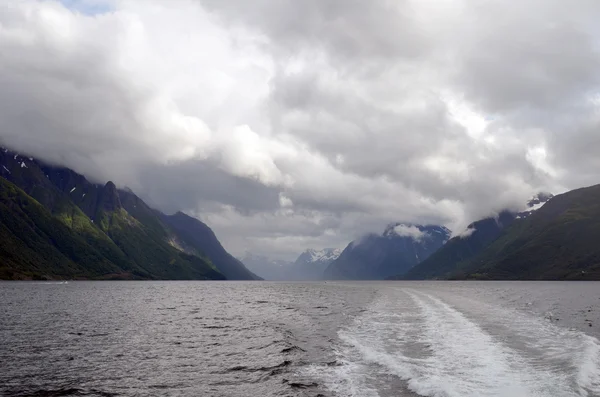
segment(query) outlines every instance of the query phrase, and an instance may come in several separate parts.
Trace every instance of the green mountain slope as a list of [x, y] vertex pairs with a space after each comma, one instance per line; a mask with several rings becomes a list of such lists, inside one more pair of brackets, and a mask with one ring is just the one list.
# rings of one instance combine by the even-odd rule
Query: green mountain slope
[[488, 218], [472, 223], [468, 228], [473, 231], [469, 236], [459, 237], [454, 237], [428, 258], [411, 269], [406, 274], [393, 277], [393, 279], [407, 279], [411, 280], [426, 279], [443, 279], [448, 277], [458, 270], [459, 264], [469, 260], [476, 256], [500, 236], [502, 230], [512, 224], [515, 219], [515, 214], [505, 211], [499, 214], [497, 218]]
[[[112, 182], [102, 185], [92, 184], [82, 176], [68, 169], [51, 167], [3, 149], [0, 153], [0, 175], [3, 179], [2, 192], [6, 194], [14, 189], [20, 192], [20, 203], [31, 201], [38, 206], [27, 205], [26, 208], [38, 208], [34, 213], [16, 212], [16, 205], [6, 197], [2, 213], [2, 234], [5, 238], [0, 241], [0, 267], [10, 270], [0, 274], [0, 278], [125, 278], [170, 279], [224, 279], [223, 274], [216, 269], [208, 258], [197, 252], [188, 252], [176, 243], [177, 238], [160, 219], [158, 213], [148, 207], [133, 194], [118, 191]], [[121, 192], [128, 200], [132, 195], [146, 212], [137, 210], [135, 203], [132, 208], [134, 215], [130, 214], [121, 203]], [[45, 227], [51, 223], [61, 237], [54, 238]], [[69, 249], [61, 244], [71, 240], [80, 244], [75, 248]], [[47, 250], [54, 252], [48, 259], [41, 262], [39, 257]], [[26, 223], [35, 224], [36, 228], [23, 228]], [[23, 252], [23, 260], [17, 260], [19, 252]]]
[[600, 235], [600, 185], [574, 190], [555, 197], [526, 219], [517, 221], [503, 232], [499, 238], [473, 259], [460, 264], [460, 268], [452, 278], [507, 279], [577, 279], [600, 280], [600, 245], [597, 240]]
[[[89, 217], [72, 199], [75, 195], [67, 194], [57, 187], [54, 182], [61, 182], [68, 179], [66, 175], [56, 175], [49, 169], [45, 169], [34, 160], [3, 149], [0, 153], [0, 175], [13, 183], [34, 199], [43, 205], [47, 210], [99, 251], [111, 262], [119, 264], [122, 268], [135, 270], [144, 273], [141, 269], [134, 265], [109, 237], [93, 224], [93, 217]], [[72, 175], [77, 175], [79, 184], [73, 186], [85, 186], [86, 183], [98, 189], [98, 185], [89, 184], [84, 177], [71, 171]], [[94, 197], [92, 193], [87, 197]]]
[[[103, 229], [127, 255], [150, 272], [161, 278], [168, 278], [184, 276], [191, 279], [214, 278], [223, 278], [222, 276], [216, 277], [216, 273], [223, 273], [216, 269], [209, 258], [200, 253], [185, 250], [176, 242], [180, 239], [172, 233], [161, 221], [157, 212], [153, 210], [134, 194], [126, 192], [118, 192], [113, 185], [108, 188], [114, 190], [115, 209], [111, 205], [103, 204], [109, 209], [103, 209], [96, 213], [101, 218], [100, 223]], [[120, 196], [124, 199], [116, 202]], [[168, 262], [168, 266], [163, 265]]]
[[62, 222], [51, 214], [47, 209], [9, 181], [0, 176], [0, 279], [57, 278], [110, 278], [122, 276], [128, 278], [144, 277], [144, 274], [140, 273], [126, 261], [117, 261], [113, 262]]
[[150, 207], [130, 190], [118, 190], [112, 185], [103, 186], [91, 184], [82, 176], [68, 169], [45, 166], [44, 172], [52, 183], [65, 193], [92, 218], [97, 217], [97, 207], [106, 207], [110, 209], [114, 207], [123, 207], [129, 215], [142, 225], [148, 237], [158, 245], [164, 246], [165, 242], [182, 252], [210, 260], [213, 266], [228, 279], [235, 280], [253, 280], [259, 278], [251, 272], [238, 260], [226, 252], [210, 228], [198, 220], [184, 214], [168, 216]]

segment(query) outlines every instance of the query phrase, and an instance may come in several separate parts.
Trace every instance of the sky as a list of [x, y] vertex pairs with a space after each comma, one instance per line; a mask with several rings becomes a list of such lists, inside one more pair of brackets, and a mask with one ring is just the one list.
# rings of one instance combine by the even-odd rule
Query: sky
[[0, 144], [55, 164], [68, 166], [97, 182], [114, 181], [118, 186], [131, 188], [151, 205], [167, 213], [182, 210], [211, 225], [226, 248], [239, 257], [246, 252], [291, 260], [307, 248], [342, 247], [367, 232], [381, 232], [391, 222], [445, 225], [459, 235], [469, 223], [507, 208], [518, 209], [537, 191], [559, 192], [600, 183], [600, 7], [598, 0], [531, 0], [519, 2], [500, 0], [178, 0], [3, 0], [0, 5]]

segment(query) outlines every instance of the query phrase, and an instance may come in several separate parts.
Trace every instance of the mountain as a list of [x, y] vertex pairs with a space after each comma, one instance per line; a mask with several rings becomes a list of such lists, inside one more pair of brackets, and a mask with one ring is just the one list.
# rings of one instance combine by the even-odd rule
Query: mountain
[[383, 279], [398, 274], [403, 274], [443, 246], [450, 236], [450, 231], [442, 226], [429, 225], [425, 226], [402, 223], [396, 223], [388, 226], [382, 235], [370, 234], [350, 243], [337, 259], [332, 262], [324, 271], [324, 279]]
[[300, 266], [314, 264], [328, 264], [333, 261], [337, 259], [341, 253], [341, 250], [337, 248], [327, 248], [320, 250], [308, 249], [301, 254], [300, 255], [295, 262], [295, 264]]
[[600, 246], [597, 241], [600, 234], [600, 185], [570, 191], [551, 198], [548, 202], [524, 219], [519, 219], [503, 231], [499, 237], [474, 258], [460, 263], [452, 278], [500, 279], [591, 280], [600, 280]]
[[[93, 184], [81, 175], [67, 168], [51, 166], [6, 149], [0, 149], [0, 178], [2, 182], [3, 201], [2, 224], [4, 238], [0, 242], [0, 277], [20, 279], [39, 278], [66, 278], [181, 279], [225, 279], [223, 272], [216, 268], [210, 257], [204, 251], [206, 247], [183, 232], [177, 233], [175, 229], [162, 219], [165, 215], [151, 208], [131, 191], [120, 190], [110, 181], [105, 184]], [[39, 261], [39, 256], [47, 250], [50, 245], [60, 261]], [[222, 257], [217, 257], [217, 263], [224, 264]], [[248, 272], [246, 280], [256, 278]], [[15, 253], [21, 253], [22, 259], [15, 257]], [[23, 223], [27, 223], [31, 228], [23, 228]], [[210, 240], [207, 245], [214, 245], [214, 240]], [[225, 262], [226, 272], [230, 270]]]
[[282, 260], [272, 260], [264, 256], [255, 255], [247, 253], [242, 260], [245, 264], [257, 274], [267, 280], [282, 281], [299, 281], [318, 280], [322, 279], [324, 269], [341, 254], [341, 250], [336, 248], [326, 248], [321, 250], [308, 249], [299, 255], [295, 262], [291, 262]]
[[526, 210], [520, 212], [502, 211], [495, 217], [489, 217], [470, 224], [465, 232], [451, 239], [442, 247], [428, 258], [411, 269], [405, 275], [397, 275], [392, 278], [411, 279], [424, 279], [447, 278], [457, 270], [459, 263], [472, 259], [487, 247], [501, 235], [502, 231], [512, 225], [515, 220], [524, 219], [528, 217], [545, 204], [553, 195], [546, 193], [540, 193], [528, 201]]
[[260, 278], [246, 268], [242, 262], [231, 255], [224, 249], [214, 233], [207, 225], [194, 218], [187, 215], [182, 212], [178, 212], [173, 215], [167, 215], [161, 214], [162, 219], [181, 239], [184, 244], [189, 247], [193, 247], [211, 259], [212, 263], [230, 280], [254, 280]]
[[46, 275], [51, 275], [57, 278], [68, 278], [72, 277], [91, 278], [102, 276], [106, 278], [117, 278], [124, 275], [128, 278], [147, 278], [148, 274], [131, 262], [115, 248], [113, 256], [90, 243], [88, 238], [73, 232], [73, 229], [54, 216], [43, 206], [15, 185], [4, 178], [0, 177], [0, 279], [23, 279], [42, 278]]
[[342, 250], [338, 248], [326, 248], [321, 250], [309, 249], [300, 254], [292, 266], [290, 270], [292, 280], [319, 280], [323, 278], [323, 274], [326, 268], [341, 255]]

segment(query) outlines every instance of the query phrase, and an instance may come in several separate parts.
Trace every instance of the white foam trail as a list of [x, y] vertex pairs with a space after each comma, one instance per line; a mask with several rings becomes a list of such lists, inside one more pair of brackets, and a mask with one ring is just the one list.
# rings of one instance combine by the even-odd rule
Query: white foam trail
[[335, 396], [354, 397], [381, 397], [374, 388], [368, 386], [365, 381], [366, 376], [368, 376], [368, 371], [365, 365], [358, 360], [350, 361], [341, 358], [351, 354], [347, 352], [337, 352], [338, 358], [336, 366], [327, 366], [313, 365], [304, 370], [304, 375], [320, 379], [324, 382], [326, 387], [333, 392]]
[[[349, 328], [338, 333], [348, 350], [344, 358], [353, 365], [361, 361], [378, 364], [377, 369], [372, 366], [354, 367], [371, 372], [352, 375], [377, 378], [377, 371], [390, 373], [406, 381], [411, 390], [423, 396], [440, 397], [576, 397], [598, 395], [600, 345], [596, 339], [578, 332], [564, 330], [547, 323], [529, 322], [518, 316], [514, 322], [514, 333], [494, 335], [491, 329], [486, 329], [460, 311], [431, 295], [409, 290], [395, 290], [385, 295]], [[508, 329], [512, 330], [513, 323], [509, 323]], [[512, 321], [509, 317], [502, 321]]]
[[506, 328], [513, 341], [512, 346], [521, 351], [531, 365], [544, 368], [553, 368], [561, 374], [579, 396], [600, 396], [600, 342], [595, 338], [577, 330], [570, 330], [556, 325], [539, 317], [518, 311], [490, 305], [482, 302], [468, 299], [449, 296], [446, 298], [463, 307], [462, 311], [471, 311], [480, 323], [492, 322], [486, 326], [499, 335], [498, 328]]
[[411, 379], [410, 383], [413, 390], [424, 395], [456, 397], [463, 396], [512, 396], [516, 397], [539, 396], [570, 396], [569, 390], [560, 382], [556, 384], [556, 377], [528, 366], [520, 356], [496, 341], [476, 324], [468, 319], [460, 312], [439, 300], [427, 295], [421, 296], [409, 293], [422, 310], [425, 323], [425, 338], [430, 343], [433, 354], [430, 360], [431, 367], [422, 373], [420, 378]]
[[577, 380], [582, 396], [584, 391], [591, 390], [596, 395], [600, 395], [600, 344], [598, 340], [587, 335], [583, 335], [582, 338], [586, 347], [583, 352], [581, 352], [578, 361], [579, 363], [577, 375]]

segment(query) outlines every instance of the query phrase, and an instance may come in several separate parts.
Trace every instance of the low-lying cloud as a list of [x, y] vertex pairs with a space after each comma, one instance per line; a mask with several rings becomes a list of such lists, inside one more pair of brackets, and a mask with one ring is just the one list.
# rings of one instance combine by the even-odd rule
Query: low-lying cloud
[[395, 234], [401, 237], [407, 237], [411, 238], [416, 241], [420, 241], [424, 238], [429, 236], [429, 234], [421, 230], [417, 227], [413, 225], [400, 224], [395, 226], [393, 230]]

